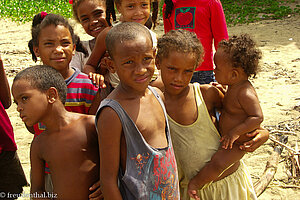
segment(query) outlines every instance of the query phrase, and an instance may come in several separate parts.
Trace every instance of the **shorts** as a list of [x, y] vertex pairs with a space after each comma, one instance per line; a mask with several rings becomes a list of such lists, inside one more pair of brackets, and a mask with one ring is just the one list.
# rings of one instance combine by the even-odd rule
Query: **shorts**
[[23, 192], [23, 186], [29, 186], [21, 164], [18, 156], [16, 151], [3, 151], [0, 155], [0, 192], [10, 193], [15, 194], [19, 194]]

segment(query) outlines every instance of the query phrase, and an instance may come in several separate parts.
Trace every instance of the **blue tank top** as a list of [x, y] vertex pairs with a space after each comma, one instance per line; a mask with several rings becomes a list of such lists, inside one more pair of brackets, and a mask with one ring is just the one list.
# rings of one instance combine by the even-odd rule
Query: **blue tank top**
[[118, 177], [119, 181], [119, 188], [123, 199], [128, 200], [138, 199], [141, 200], [156, 200], [167, 199], [174, 200], [179, 199], [179, 192], [177, 168], [169, 130], [169, 126], [164, 105], [160, 97], [152, 87], [148, 87], [155, 96], [161, 105], [164, 111], [166, 127], [166, 136], [168, 143], [168, 147], [161, 149], [156, 149], [152, 147], [147, 143], [134, 123], [126, 112], [117, 101], [110, 99], [104, 99], [101, 103], [100, 107], [96, 115], [96, 122], [103, 107], [111, 107], [118, 115], [122, 124], [123, 132], [125, 137], [127, 149], [126, 170], [124, 174], [123, 173], [120, 164]]

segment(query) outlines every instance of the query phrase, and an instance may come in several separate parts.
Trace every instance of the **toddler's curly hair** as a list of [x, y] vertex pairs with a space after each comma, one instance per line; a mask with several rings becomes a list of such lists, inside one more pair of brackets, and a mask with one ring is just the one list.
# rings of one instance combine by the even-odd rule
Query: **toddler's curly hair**
[[258, 48], [254, 40], [247, 34], [242, 34], [238, 36], [236, 35], [235, 35], [229, 38], [229, 40], [223, 40], [218, 44], [218, 48], [222, 48], [229, 56], [229, 60], [231, 61], [233, 67], [237, 68], [239, 67], [243, 68], [244, 72], [246, 73], [248, 77], [252, 76], [252, 74], [254, 78], [259, 70], [260, 64], [259, 66], [259, 61], [262, 57], [262, 52]]
[[195, 56], [195, 67], [197, 67], [202, 61], [202, 59], [204, 52], [202, 45], [197, 36], [194, 32], [192, 32], [185, 30], [179, 29], [177, 30], [172, 30], [162, 36], [162, 37], [158, 39], [157, 47], [158, 49], [156, 58], [160, 61], [164, 58], [168, 57], [170, 52], [172, 51], [176, 51], [180, 53], [193, 53]]

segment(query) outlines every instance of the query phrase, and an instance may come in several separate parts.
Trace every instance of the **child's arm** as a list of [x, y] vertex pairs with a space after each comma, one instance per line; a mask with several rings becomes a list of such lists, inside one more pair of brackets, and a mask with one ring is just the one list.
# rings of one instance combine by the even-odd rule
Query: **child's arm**
[[120, 150], [121, 150], [120, 146], [121, 140], [122, 126], [119, 118], [115, 111], [110, 108], [106, 107], [101, 112], [99, 118], [97, 122], [98, 134], [100, 157], [100, 176], [101, 188], [105, 200], [116, 199], [122, 199], [118, 186], [118, 175], [120, 163]]
[[237, 98], [241, 107], [247, 115], [248, 116], [245, 121], [232, 129], [225, 135], [223, 136], [222, 137], [220, 141], [223, 142], [222, 147], [226, 149], [229, 148], [227, 147], [232, 148], [232, 146], [235, 140], [237, 140], [240, 136], [244, 134], [252, 131], [260, 127], [260, 125], [263, 120], [263, 115], [262, 110], [260, 106], [259, 101], [255, 93], [255, 92], [250, 89], [244, 89], [237, 94]]
[[0, 54], [0, 86], [1, 84], [0, 93], [0, 101], [5, 109], [9, 108], [11, 104], [11, 97], [9, 84], [6, 76], [2, 60]]
[[236, 144], [232, 149], [228, 150], [223, 149], [221, 148], [214, 154], [209, 162], [202, 168], [198, 174], [189, 181], [188, 188], [188, 193], [191, 198], [199, 199], [198, 195], [197, 194], [197, 190], [201, 189], [204, 185], [217, 179], [222, 175], [222, 173], [232, 165], [241, 159], [245, 153], [243, 150], [242, 152]]
[[[41, 194], [41, 197], [44, 194], [45, 190], [45, 177], [44, 179], [45, 173], [45, 163], [43, 159], [39, 156], [40, 151], [39, 146], [37, 142], [37, 138], [35, 138], [32, 142], [30, 150], [30, 154], [31, 172], [31, 194]], [[32, 198], [35, 199], [41, 199], [39, 198]], [[46, 198], [42, 198], [40, 198], [44, 200]]]
[[89, 109], [88, 114], [93, 115], [95, 115], [100, 104], [102, 100], [100, 93], [101, 92], [100, 88], [99, 88], [95, 96]]
[[97, 70], [98, 65], [100, 60], [105, 53], [106, 52], [105, 39], [106, 36], [108, 32], [111, 28], [109, 27], [107, 27], [97, 36], [95, 45], [90, 56], [83, 69], [83, 72], [87, 74], [90, 74], [90, 72], [95, 73]]

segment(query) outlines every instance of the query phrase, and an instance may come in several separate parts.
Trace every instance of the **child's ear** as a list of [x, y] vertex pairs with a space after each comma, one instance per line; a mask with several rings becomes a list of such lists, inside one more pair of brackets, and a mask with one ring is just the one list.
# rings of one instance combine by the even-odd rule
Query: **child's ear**
[[234, 81], [235, 80], [237, 79], [239, 75], [239, 71], [237, 69], [233, 69], [231, 73], [231, 77]]
[[161, 70], [160, 66], [160, 62], [158, 58], [156, 56], [155, 60], [155, 64], [157, 69], [160, 70]]
[[54, 87], [50, 87], [47, 91], [47, 95], [48, 101], [51, 105], [52, 104], [57, 100], [58, 100], [59, 97], [57, 89]]
[[39, 50], [40, 49], [36, 46], [33, 46], [33, 50], [35, 54], [36, 57], [40, 57]]
[[105, 64], [106, 65], [108, 70], [112, 73], [115, 73], [116, 71], [115, 67], [114, 62], [111, 58], [110, 56], [107, 56], [103, 58], [103, 60]]

